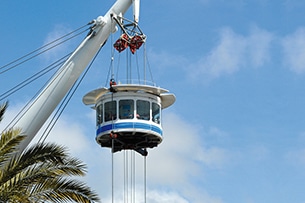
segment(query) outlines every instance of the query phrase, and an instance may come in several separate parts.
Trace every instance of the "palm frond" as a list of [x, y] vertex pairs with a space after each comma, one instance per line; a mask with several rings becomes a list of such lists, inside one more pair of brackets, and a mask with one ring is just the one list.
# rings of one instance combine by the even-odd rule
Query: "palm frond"
[[[43, 168], [43, 164], [48, 166], [48, 170], [56, 171], [56, 175], [79, 175], [81, 176], [85, 174], [86, 170], [86, 166], [78, 160], [74, 158], [70, 158], [67, 154], [65, 148], [61, 146], [53, 144], [38, 144], [33, 146], [28, 149], [23, 153], [21, 155], [17, 154], [19, 156], [11, 156], [9, 161], [1, 168], [0, 169], [0, 184], [8, 181], [11, 177], [16, 175], [22, 171], [27, 169], [29, 167], [36, 165], [36, 167]], [[6, 173], [2, 172], [7, 176], [1, 175], [1, 169]]]
[[[79, 160], [75, 158], [70, 157], [65, 147], [52, 143], [41, 143], [31, 147], [24, 152], [21, 156], [20, 158], [20, 162], [25, 164], [26, 165], [30, 165], [40, 163], [47, 163], [47, 162], [51, 163], [57, 168], [58, 172], [58, 173], [63, 173], [65, 169], [66, 166], [69, 166], [69, 174], [72, 175], [84, 175], [86, 171], [86, 166]], [[62, 172], [60, 172], [59, 168], [60, 170], [61, 168]]]
[[0, 141], [0, 167], [17, 152], [18, 147], [21, 142], [25, 137], [24, 135], [20, 135], [20, 129], [11, 129], [7, 131], [6, 131], [1, 134]]
[[6, 102], [0, 106], [0, 123], [2, 121], [3, 117], [8, 105], [8, 102]]
[[[65, 147], [55, 144], [50, 144], [43, 143], [39, 144], [35, 144], [25, 150], [21, 153], [19, 150], [19, 145], [26, 136], [21, 134], [21, 129], [10, 129], [1, 133], [0, 142], [0, 202], [15, 203], [29, 203], [34, 202], [38, 203], [51, 202], [57, 203], [68, 202], [91, 203], [100, 202], [98, 195], [82, 182], [71, 178], [75, 176], [84, 176], [86, 172], [86, 165], [82, 163], [79, 159], [71, 157], [68, 153]], [[0, 107], [0, 120], [1, 122], [7, 106], [7, 102]]]
[[73, 201], [87, 203], [99, 202], [100, 200], [97, 195], [96, 193], [92, 192], [90, 188], [88, 187], [82, 182], [65, 178], [54, 178], [44, 183], [46, 184], [40, 184], [38, 188], [37, 186], [35, 189], [36, 190], [32, 192], [32, 198], [38, 199], [46, 201], [59, 202], [69, 202]]

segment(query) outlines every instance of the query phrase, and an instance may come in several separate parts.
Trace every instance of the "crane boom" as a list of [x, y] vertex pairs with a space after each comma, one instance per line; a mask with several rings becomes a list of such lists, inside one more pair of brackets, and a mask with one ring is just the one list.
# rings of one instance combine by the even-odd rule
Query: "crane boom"
[[117, 0], [109, 10], [104, 17], [100, 16], [95, 20], [95, 24], [92, 28], [92, 32], [86, 37], [74, 52], [62, 66], [58, 72], [36, 98], [29, 109], [18, 121], [15, 126], [22, 129], [23, 133], [28, 137], [21, 143], [20, 150], [23, 151], [28, 145], [61, 101], [87, 66], [103, 44], [104, 44], [111, 33], [115, 29], [112, 17], [113, 16], [123, 15], [132, 4], [134, 0]]

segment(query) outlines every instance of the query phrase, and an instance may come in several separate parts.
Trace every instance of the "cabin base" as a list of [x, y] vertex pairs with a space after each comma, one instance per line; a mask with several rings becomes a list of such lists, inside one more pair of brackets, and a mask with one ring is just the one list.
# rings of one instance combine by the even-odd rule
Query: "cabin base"
[[156, 136], [156, 135], [144, 133], [142, 132], [112, 132], [108, 134], [105, 134], [96, 138], [97, 142], [102, 146], [100, 147], [105, 147], [112, 148], [112, 152], [114, 153], [123, 150], [134, 150], [138, 152], [143, 156], [147, 156], [148, 153], [146, 149], [148, 148], [152, 148], [157, 147], [159, 143], [160, 144], [162, 140], [161, 137]]

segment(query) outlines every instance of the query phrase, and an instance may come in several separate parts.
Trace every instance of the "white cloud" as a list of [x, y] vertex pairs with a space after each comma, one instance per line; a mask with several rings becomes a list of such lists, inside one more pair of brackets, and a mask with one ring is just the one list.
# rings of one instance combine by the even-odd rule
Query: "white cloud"
[[246, 43], [246, 39], [242, 36], [238, 35], [228, 28], [226, 28], [221, 31], [220, 35], [220, 41], [218, 45], [211, 51], [209, 55], [201, 59], [197, 64], [200, 75], [204, 74], [208, 74], [213, 78], [218, 77], [223, 74], [230, 74], [236, 72], [244, 62], [242, 57], [245, 55]]
[[273, 35], [270, 33], [257, 27], [252, 28], [249, 36], [245, 36], [235, 33], [232, 29], [228, 28], [223, 28], [220, 32], [220, 39], [218, 45], [210, 51], [208, 55], [202, 57], [201, 59], [190, 66], [191, 71], [188, 71], [193, 75], [190, 75], [192, 79], [198, 80], [203, 77], [211, 80], [227, 74], [232, 74], [244, 67], [250, 66], [251, 67], [259, 67], [263, 65], [268, 61], [270, 57], [269, 52], [270, 44], [273, 39]]
[[[203, 134], [211, 132], [198, 132], [199, 126], [195, 126], [186, 122], [176, 114], [166, 112], [163, 117], [164, 135], [164, 140], [158, 147], [150, 150], [147, 159], [147, 202], [191, 202], [222, 203], [220, 198], [211, 196], [202, 186], [196, 186], [197, 183], [204, 181], [205, 175], [205, 168], [221, 170], [229, 162], [230, 158], [230, 152], [224, 149], [217, 147], [207, 147], [203, 145]], [[116, 202], [123, 202], [123, 198], [122, 194], [124, 178], [123, 173], [124, 163], [124, 152], [119, 152], [114, 154], [115, 176], [115, 186], [116, 190], [115, 195]], [[136, 152], [136, 170], [137, 198], [137, 202], [143, 202], [142, 196], [143, 192], [142, 188], [144, 172], [144, 158]], [[108, 178], [104, 176], [104, 186], [108, 184], [109, 189], [111, 182], [110, 177], [111, 171], [107, 171], [100, 165], [99, 174], [109, 174]], [[103, 199], [104, 202], [111, 202], [110, 192], [108, 188], [108, 194], [104, 193], [106, 198]], [[213, 129], [213, 133], [219, 135], [221, 131]], [[131, 152], [127, 152], [129, 157], [131, 156]], [[110, 161], [108, 158], [108, 170]], [[109, 151], [107, 156], [111, 156]], [[107, 164], [106, 160], [103, 165]]]
[[300, 27], [302, 28], [297, 29], [294, 33], [287, 36], [282, 39], [282, 43], [284, 55], [284, 64], [288, 66], [289, 69], [298, 74], [304, 73], [305, 71], [305, 27]]
[[9, 126], [10, 128], [12, 120], [14, 119], [17, 114], [18, 116], [18, 114], [20, 110], [24, 104], [18, 104], [13, 107], [12, 108], [10, 101], [9, 103], [8, 108], [7, 108], [2, 121], [0, 123], [0, 132], [1, 132]]
[[160, 52], [155, 52], [154, 50], [150, 50], [148, 55], [149, 57], [149, 62], [153, 65], [153, 70], [158, 73], [158, 75], [168, 74], [172, 74], [174, 72], [172, 71], [177, 71], [177, 67], [180, 67], [184, 65], [189, 63], [187, 59], [186, 58], [182, 56], [178, 56], [167, 52], [162, 51]]
[[46, 141], [48, 142], [52, 142], [59, 143], [65, 146], [70, 150], [74, 157], [75, 156], [83, 155], [84, 151], [91, 148], [90, 145], [91, 143], [85, 135], [84, 131], [83, 126], [76, 122], [72, 120], [65, 117], [61, 117], [59, 121], [56, 124], [54, 128], [51, 132]]
[[[176, 192], [169, 191], [153, 190], [148, 190], [146, 196], [146, 202], [151, 203], [161, 203], [165, 202], [178, 203], [189, 203], [189, 201], [188, 201], [182, 197], [181, 196], [181, 195]], [[144, 202], [144, 194], [143, 190], [137, 190], [135, 193], [135, 197], [131, 196], [127, 197], [126, 195], [125, 198], [123, 195], [117, 196], [115, 196], [114, 201], [115, 202], [119, 203], [123, 202], [127, 202], [127, 198], [131, 203], [135, 198], [135, 202]], [[103, 202], [107, 203], [111, 203], [112, 201], [112, 197], [107, 197], [109, 198], [103, 199]]]
[[154, 191], [150, 191], [147, 195], [147, 201], [151, 203], [169, 202], [174, 203], [187, 203], [190, 202], [180, 196], [178, 193], [174, 192], [166, 192]]
[[[53, 29], [51, 32], [49, 32], [45, 40], [44, 41], [44, 46], [56, 40], [57, 41], [47, 46], [46, 47], [45, 49], [51, 48], [52, 46], [52, 49], [48, 50], [43, 56], [43, 60], [47, 60], [47, 64], [51, 61], [62, 57], [67, 54], [67, 50], [73, 50], [73, 48], [71, 48], [71, 41], [68, 41], [64, 43], [60, 43], [64, 41], [62, 40], [66, 40], [68, 39], [67, 37], [63, 39], [59, 40], [58, 39], [64, 36], [72, 31], [69, 27], [66, 26], [61, 24], [57, 24]], [[71, 37], [72, 35], [68, 36]]]
[[[187, 197], [189, 198], [190, 202], [202, 202], [202, 194], [205, 193], [204, 188], [197, 188], [192, 181], [194, 177], [197, 182], [204, 181], [205, 173], [204, 169], [208, 168], [219, 169], [224, 167], [228, 160], [230, 160], [230, 153], [224, 149], [214, 146], [210, 147], [204, 146], [204, 136], [207, 132], [199, 130], [201, 126], [196, 126], [187, 122], [175, 114], [167, 112], [164, 116], [163, 120], [164, 122], [164, 140], [158, 148], [151, 151], [149, 155], [149, 175], [148, 179], [151, 184], [158, 186], [167, 186], [171, 188], [175, 188]], [[210, 197], [207, 193], [206, 198], [212, 200], [206, 202], [220, 202], [218, 198]], [[191, 192], [196, 190], [196, 194]]]
[[[203, 146], [202, 133], [193, 129], [198, 129], [201, 127], [192, 125], [186, 122], [177, 115], [166, 111], [163, 118], [164, 124], [164, 139], [160, 146], [149, 151], [147, 159], [147, 202], [175, 202], [180, 203], [191, 202], [198, 203], [203, 201], [207, 203], [222, 203], [220, 198], [211, 196], [204, 188], [195, 185], [193, 178], [198, 182], [204, 181], [204, 167], [215, 169], [221, 169], [230, 159], [229, 152], [216, 146], [209, 147]], [[103, 202], [111, 202], [111, 156], [110, 149], [101, 149], [95, 142], [89, 141], [87, 137], [82, 133], [81, 127], [75, 128], [78, 124], [73, 124], [73, 120], [70, 120], [58, 125], [58, 128], [63, 128], [62, 131], [58, 131], [53, 139], [60, 140], [60, 136], [68, 134], [74, 137], [72, 139], [68, 139], [69, 143], [64, 142], [69, 146], [72, 154], [82, 154], [80, 158], [87, 163], [89, 168], [89, 173], [86, 178], [89, 185], [100, 193], [102, 198]], [[119, 152], [114, 154], [114, 165], [115, 169], [114, 174], [115, 182], [114, 182], [116, 202], [123, 202], [123, 194], [122, 196], [124, 177], [124, 152]], [[136, 174], [137, 202], [143, 202], [143, 157], [135, 152], [136, 162]], [[216, 134], [215, 127], [212, 133], [219, 135], [219, 129]], [[130, 157], [132, 152], [126, 151], [126, 153]]]
[[274, 38], [273, 34], [265, 30], [263, 30], [257, 27], [253, 27], [249, 36], [246, 38], [247, 42], [248, 53], [250, 64], [251, 64], [255, 67], [259, 67], [263, 65], [270, 60], [270, 50], [271, 42], [272, 42]]
[[[166, 111], [164, 114], [164, 139], [160, 146], [149, 151], [147, 159], [147, 198], [148, 202], [167, 202], [167, 201], [180, 203], [191, 202], [196, 202], [218, 203], [222, 202], [220, 198], [211, 196], [202, 186], [198, 186], [197, 183], [204, 181], [205, 173], [204, 168], [221, 169], [231, 159], [228, 151], [219, 147], [215, 146], [208, 147], [203, 145], [203, 139], [202, 134], [210, 133], [221, 137], [223, 133], [215, 128], [206, 132], [199, 131], [200, 127], [188, 123], [177, 115]], [[104, 202], [111, 202], [111, 156], [110, 149], [103, 149], [96, 144], [94, 139], [94, 135], [87, 136], [85, 128], [86, 124], [76, 121], [64, 115], [58, 122], [48, 138], [47, 141], [55, 142], [68, 147], [70, 154], [79, 158], [87, 164], [88, 168], [88, 173], [84, 179], [90, 187], [99, 193]], [[119, 152], [114, 155], [115, 171], [115, 180], [114, 185], [116, 190], [115, 195], [119, 203], [122, 199], [123, 183], [123, 152]], [[141, 185], [143, 185], [143, 156], [136, 154], [136, 180], [139, 202], [143, 200]], [[91, 125], [94, 129], [94, 120], [83, 118], [93, 124]], [[10, 112], [15, 112], [14, 107], [10, 107]], [[92, 116], [91, 112], [88, 116]]]

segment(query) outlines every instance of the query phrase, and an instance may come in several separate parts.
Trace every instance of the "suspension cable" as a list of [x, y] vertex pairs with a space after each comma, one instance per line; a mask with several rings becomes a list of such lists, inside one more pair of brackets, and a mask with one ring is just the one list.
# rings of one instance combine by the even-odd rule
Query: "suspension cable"
[[43, 92], [47, 90], [47, 86], [48, 87], [53, 83], [52, 80], [53, 78], [53, 81], [58, 77], [63, 70], [64, 69], [59, 69], [60, 72], [59, 72], [57, 76], [56, 75], [56, 74], [58, 71], [54, 73], [36, 93], [27, 103], [19, 112], [13, 119], [6, 128], [7, 129], [10, 125], [15, 126], [17, 123], [26, 113], [34, 104], [39, 98], [39, 94], [41, 95]]
[[126, 186], [125, 191], [125, 201], [123, 202], [128, 203], [128, 156], [129, 158], [128, 153], [128, 151], [126, 151], [126, 160], [125, 165], [126, 163], [125, 168], [125, 172], [126, 170], [125, 175]]
[[28, 85], [39, 78], [46, 74], [57, 67], [62, 65], [64, 63], [64, 59], [71, 55], [72, 53], [72, 52], [68, 54], [56, 61], [45, 68], [36, 73], [23, 81], [5, 92], [4, 93], [0, 95], [0, 101], [4, 100], [5, 99], [9, 96], [15, 93], [24, 87]]
[[0, 67], [0, 74], [2, 74], [24, 63], [46, 52], [58, 46], [71, 39], [76, 37], [89, 30], [91, 28], [88, 28], [80, 32], [79, 32], [72, 36], [64, 40], [61, 40], [76, 32], [88, 25], [89, 24], [87, 24], [83, 26], [51, 42], [19, 58], [5, 65]]
[[150, 75], [152, 82], [155, 83], [154, 80], [150, 64], [148, 58], [146, 47], [146, 43], [144, 43], [144, 53], [145, 67], [144, 65], [145, 69], [144, 68], [145, 72], [145, 78], [146, 76], [146, 63], [150, 74]]
[[[39, 55], [57, 46], [58, 45], [63, 43], [83, 33], [84, 31], [81, 32], [53, 46], [29, 58], [25, 58], [36, 52], [56, 42], [65, 37], [70, 35], [75, 32], [94, 22], [95, 21], [92, 21], [87, 24], [57, 39], [47, 44], [42, 47], [35, 50], [1, 67], [0, 66], [0, 70], [4, 68], [9, 67], [1, 72], [0, 73], [1, 74], [16, 67], [21, 64], [34, 58], [34, 57]], [[46, 86], [50, 81], [52, 77], [40, 88], [40, 89], [27, 103], [6, 127], [4, 130], [7, 130], [10, 126], [14, 126], [21, 118], [33, 104], [34, 102], [35, 104], [34, 97], [35, 99], [38, 95]], [[23, 84], [23, 82], [14, 87], [16, 89], [14, 90], [9, 90], [12, 92], [8, 93], [9, 92], [5, 93], [7, 95], [2, 94], [1, 96], [1, 100], [0, 101], [6, 98], [13, 93], [31, 82], [27, 82], [26, 84], [25, 80]], [[24, 59], [23, 61], [18, 63], [14, 65], [13, 64], [23, 59]], [[57, 67], [61, 64], [59, 64], [54, 67]], [[36, 75], [31, 76], [35, 78]], [[14, 66], [8, 67], [10, 65]], [[55, 75], [54, 73], [53, 76]]]
[[[138, 83], [141, 84], [140, 79], [140, 73], [139, 66], [138, 57], [138, 53], [137, 52], [135, 53], [136, 57], [136, 63], [138, 78]], [[145, 82], [145, 77], [144, 80]]]
[[[72, 87], [64, 98], [59, 107], [56, 111], [52, 118], [45, 129], [40, 138], [38, 141], [38, 143], [44, 143], [48, 136], [51, 131], [55, 125], [58, 120], [60, 116], [63, 112], [68, 103], [73, 95], [74, 94], [70, 95], [74, 87], [76, 83], [74, 83]], [[70, 96], [68, 97], [69, 94]], [[67, 102], [65, 101], [68, 100]]]
[[117, 64], [117, 70], [116, 77], [119, 78], [120, 62], [121, 62], [121, 54], [118, 55]]
[[111, 171], [112, 169], [111, 175], [112, 173], [112, 203], [114, 203], [114, 140], [112, 137], [112, 157], [111, 155], [112, 159], [112, 168]]
[[105, 86], [106, 88], [108, 83], [109, 85], [109, 82], [111, 78], [110, 79], [111, 69], [111, 61], [110, 64], [108, 71], [107, 76], [105, 83]]
[[[108, 83], [110, 79], [114, 79], [114, 52], [115, 54], [114, 49], [114, 48], [115, 47], [111, 46], [110, 53], [111, 58], [107, 76], [106, 80], [105, 87], [107, 87], [107, 83]], [[111, 42], [110, 43], [112, 46], [113, 44], [113, 32], [110, 37]], [[115, 26], [113, 24], [113, 20], [111, 20], [111, 27]], [[111, 78], [110, 76], [111, 74]]]
[[[111, 47], [111, 79], [114, 79], [114, 47], [112, 45]], [[111, 45], [113, 44], [113, 34], [111, 34]], [[111, 27], [113, 27], [113, 20], [111, 20]]]
[[84, 72], [82, 76], [78, 81], [74, 83], [72, 87], [67, 94], [54, 115], [43, 133], [39, 140], [40, 141], [44, 142], [55, 125], [59, 118], [63, 112], [78, 88], [92, 66], [92, 65], [99, 53], [102, 47], [100, 47], [100, 48], [96, 54], [86, 70]]
[[127, 183], [126, 178], [126, 155], [127, 151], [125, 149], [123, 152], [124, 157], [123, 158], [123, 169], [124, 167], [123, 174], [124, 179], [123, 183], [124, 181], [123, 188], [123, 202], [126, 203], [126, 181]]
[[136, 173], [136, 169], [135, 167], [136, 163], [135, 156], [135, 151], [132, 151], [132, 198], [133, 196], [132, 201], [132, 203], [135, 203], [136, 196], [134, 195], [136, 195], [135, 188], [136, 190], [135, 185], [135, 180], [136, 176], [135, 178]]
[[[41, 93], [43, 93], [43, 89], [46, 88], [52, 84], [51, 81], [54, 77], [54, 80], [58, 77], [59, 73], [55, 79], [56, 71], [44, 84], [33, 96], [19, 112], [12, 120], [7, 126], [5, 129], [6, 130], [11, 126], [15, 126], [16, 124], [24, 115], [31, 107], [36, 101], [39, 97], [37, 96]], [[59, 69], [60, 72], [64, 70], [60, 69]], [[48, 86], [47, 85], [48, 83]]]
[[146, 156], [144, 156], [144, 203], [146, 203], [146, 183], [147, 185], [146, 181], [147, 175], [146, 169], [147, 171], [147, 163]]
[[144, 55], [144, 65], [143, 63], [144, 67], [144, 74], [143, 72], [144, 76], [144, 81], [145, 83], [143, 84], [146, 84], [146, 65], [147, 61], [146, 52], [146, 43], [144, 43], [144, 51], [143, 49]]

